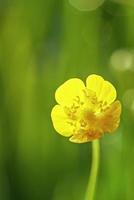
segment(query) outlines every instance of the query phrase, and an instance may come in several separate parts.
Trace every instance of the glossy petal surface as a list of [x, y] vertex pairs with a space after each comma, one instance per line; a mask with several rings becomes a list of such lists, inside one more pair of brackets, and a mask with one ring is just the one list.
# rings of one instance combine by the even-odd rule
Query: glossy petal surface
[[55, 96], [55, 98], [58, 104], [59, 103], [61, 105], [70, 105], [75, 97], [83, 95], [82, 91], [85, 87], [84, 83], [80, 79], [74, 78], [72, 79], [71, 79], [62, 84], [56, 91]]
[[87, 88], [95, 92], [96, 94], [96, 98], [97, 96], [98, 101], [101, 101], [108, 104], [108, 105], [112, 103], [116, 98], [116, 90], [113, 85], [109, 82], [104, 80], [101, 76], [95, 75], [91, 75], [87, 77], [86, 84]]
[[60, 105], [57, 105], [52, 109], [51, 116], [53, 123], [53, 125], [56, 131], [62, 135], [66, 137], [68, 137], [72, 135], [73, 133], [72, 126], [70, 126], [70, 124], [68, 122], [68, 118], [63, 109]]

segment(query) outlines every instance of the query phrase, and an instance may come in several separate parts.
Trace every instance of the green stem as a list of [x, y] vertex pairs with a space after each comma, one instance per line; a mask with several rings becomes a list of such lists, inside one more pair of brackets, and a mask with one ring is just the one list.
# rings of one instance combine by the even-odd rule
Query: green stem
[[99, 167], [99, 163], [100, 151], [99, 140], [94, 140], [92, 143], [92, 163], [90, 175], [87, 189], [86, 196], [85, 200], [93, 200], [94, 198], [96, 185], [98, 172]]

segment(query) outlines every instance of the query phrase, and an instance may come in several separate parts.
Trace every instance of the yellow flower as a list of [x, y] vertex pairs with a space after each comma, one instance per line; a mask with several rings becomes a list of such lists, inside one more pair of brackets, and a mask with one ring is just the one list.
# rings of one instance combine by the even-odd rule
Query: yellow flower
[[74, 78], [70, 79], [64, 83], [56, 90], [55, 97], [58, 104], [52, 109], [51, 116], [54, 127], [57, 132], [62, 135], [66, 137], [70, 137], [70, 142], [81, 143], [87, 142], [101, 137], [105, 133], [110, 133], [116, 130], [119, 124], [120, 120], [121, 109], [121, 105], [120, 101], [116, 100], [116, 90], [113, 85], [109, 82], [105, 80], [100, 76], [94, 74], [87, 77], [86, 86], [84, 84], [80, 79]]

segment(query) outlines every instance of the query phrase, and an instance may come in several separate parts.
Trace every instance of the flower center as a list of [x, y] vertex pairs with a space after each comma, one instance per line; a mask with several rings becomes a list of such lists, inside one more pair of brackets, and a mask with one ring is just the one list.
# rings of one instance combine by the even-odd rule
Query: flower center
[[83, 96], [77, 96], [73, 99], [73, 103], [72, 104], [70, 107], [66, 106], [64, 107], [64, 111], [66, 114], [68, 119], [67, 122], [69, 125], [73, 127], [73, 130], [74, 134], [83, 133], [93, 133], [96, 131], [96, 127], [98, 127], [97, 121], [97, 117], [101, 115], [108, 107], [107, 103], [102, 101], [98, 101], [95, 92], [94, 92], [90, 90], [86, 89], [84, 90], [83, 91]]

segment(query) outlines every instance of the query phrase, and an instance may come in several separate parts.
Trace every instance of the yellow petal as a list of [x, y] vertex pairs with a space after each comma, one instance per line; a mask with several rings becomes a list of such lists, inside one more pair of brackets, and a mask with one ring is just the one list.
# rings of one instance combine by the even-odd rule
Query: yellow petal
[[54, 127], [57, 132], [62, 135], [66, 137], [70, 137], [72, 135], [73, 131], [73, 127], [68, 123], [68, 119], [66, 114], [65, 113], [63, 109], [60, 105], [57, 105], [52, 109], [51, 116], [53, 124]]
[[75, 78], [72, 79], [70, 79], [64, 83], [56, 90], [55, 97], [56, 101], [61, 105], [68, 105], [72, 104], [73, 99], [78, 96], [81, 97], [83, 94], [82, 90], [85, 88], [84, 82], [79, 79]]
[[73, 135], [70, 139], [69, 137], [69, 141], [73, 142], [74, 143], [84, 143], [92, 141], [101, 137], [102, 135], [102, 134], [98, 132], [94, 132], [93, 134], [88, 133], [84, 134], [77, 134]]
[[104, 80], [101, 76], [95, 75], [94, 74], [89, 76], [88, 77], [86, 81], [86, 84], [88, 89], [94, 91], [96, 94], [98, 101], [106, 102], [107, 104], [111, 104], [116, 98], [116, 90], [113, 85], [109, 82]]
[[101, 128], [104, 131], [102, 132], [106, 132], [110, 133], [113, 132], [118, 128], [120, 120], [121, 109], [121, 105], [120, 101], [116, 100], [118, 101], [116, 101], [112, 104], [111, 105], [105, 112], [102, 117], [98, 120], [98, 124]]

